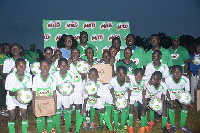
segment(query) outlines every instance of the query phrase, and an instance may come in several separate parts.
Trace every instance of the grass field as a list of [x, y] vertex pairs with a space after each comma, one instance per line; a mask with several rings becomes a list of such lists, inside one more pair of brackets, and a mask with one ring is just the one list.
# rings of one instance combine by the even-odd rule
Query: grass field
[[[192, 133], [200, 133], [200, 111], [198, 112], [197, 113], [196, 109], [189, 109], [188, 117], [186, 123], [186, 127], [192, 131]], [[33, 115], [31, 106], [29, 106], [28, 111], [29, 129], [30, 133], [37, 133], [36, 120], [34, 114]], [[99, 115], [98, 111], [96, 111], [95, 122], [95, 129], [94, 131], [90, 131], [89, 126], [88, 124], [88, 130], [86, 131], [81, 128], [80, 133], [109, 133], [109, 130], [105, 128], [102, 130], [97, 130], [97, 126], [99, 125]], [[0, 116], [0, 122], [4, 123], [3, 124], [0, 129], [0, 133], [8, 133], [8, 129], [7, 125], [8, 117], [2, 116]], [[16, 117], [16, 125], [15, 127], [16, 133], [21, 133], [21, 118], [19, 114], [19, 112]], [[180, 113], [179, 115], [180, 110], [181, 110], [179, 106], [177, 106], [176, 113], [176, 125], [177, 133], [181, 133], [179, 129]], [[134, 125], [134, 129], [135, 133], [138, 133], [141, 126], [139, 125], [141, 124], [136, 122], [137, 115], [137, 111], [135, 111], [134, 114], [134, 122], [133, 120]], [[157, 122], [156, 124], [152, 129], [151, 133], [162, 133], [161, 126], [161, 120], [158, 124]], [[73, 112], [72, 116], [72, 120], [75, 121], [75, 112]], [[72, 129], [73, 128], [72, 132], [75, 131], [75, 125], [72, 125]], [[61, 127], [62, 133], [64, 133], [65, 127]], [[114, 125], [113, 126], [114, 128]]]

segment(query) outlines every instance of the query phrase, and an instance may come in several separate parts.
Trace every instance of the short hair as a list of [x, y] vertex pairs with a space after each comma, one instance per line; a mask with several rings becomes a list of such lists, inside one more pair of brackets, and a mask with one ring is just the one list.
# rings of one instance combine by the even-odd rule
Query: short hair
[[157, 53], [162, 56], [162, 52], [160, 50], [156, 50], [152, 53]]
[[80, 36], [82, 34], [87, 34], [88, 36], [88, 33], [84, 31], [80, 32]]
[[21, 58], [19, 58], [15, 61], [15, 65], [17, 65], [18, 62], [24, 62], [26, 65], [25, 59]]
[[21, 46], [17, 43], [13, 43], [11, 46], [11, 50], [13, 46], [17, 46], [20, 50], [21, 48]]
[[40, 61], [40, 66], [41, 66], [43, 62], [47, 62], [48, 65], [50, 65], [48, 61], [45, 59]]
[[58, 48], [54, 53], [55, 55], [56, 52], [60, 52], [62, 55], [62, 53]]
[[117, 72], [120, 72], [118, 71], [123, 70], [126, 74], [127, 72], [127, 68], [124, 66], [120, 66], [117, 68]]
[[160, 37], [159, 34], [152, 34], [150, 38], [154, 37], [152, 36], [157, 36], [159, 39], [160, 41]]
[[80, 55], [80, 50], [76, 48], [73, 48], [71, 51], [71, 52], [75, 50], [77, 50], [79, 53]]
[[119, 37], [115, 36], [112, 40], [113, 43], [115, 41], [113, 40], [117, 40], [121, 41]]
[[53, 49], [51, 47], [46, 47], [44, 50], [45, 53], [48, 49], [49, 50], [53, 53]]
[[107, 54], [105, 53], [109, 54], [110, 57], [111, 55], [112, 54], [108, 51], [104, 51], [102, 55]]
[[128, 38], [126, 37], [131, 36], [135, 39], [135, 35], [133, 34], [129, 34], [125, 37]]
[[93, 70], [98, 76], [98, 70], [96, 68], [91, 68], [89, 71], [89, 75]]
[[172, 72], [176, 70], [174, 69], [177, 69], [181, 71], [183, 71], [183, 70], [182, 66], [178, 65], [174, 65], [173, 67], [172, 65]]
[[10, 46], [10, 44], [8, 43], [3, 43], [2, 46], [3, 47], [7, 45]]
[[144, 75], [144, 70], [141, 68], [136, 68], [134, 74], [137, 74], [135, 75], [140, 74]]
[[86, 54], [88, 49], [91, 49], [93, 52], [94, 54], [94, 50], [90, 47], [89, 47], [85, 50], [85, 54]]
[[58, 60], [58, 64], [59, 66], [62, 62], [66, 62], [66, 64], [68, 64], [68, 60], [65, 58], [61, 58]]
[[112, 46], [109, 48], [109, 52], [111, 48], [115, 48], [116, 50], [118, 49], [114, 46]]
[[131, 51], [133, 50], [129, 47], [127, 47], [123, 50], [126, 51], [124, 50], [129, 49]]
[[162, 79], [162, 73], [160, 71], [156, 71], [151, 75], [154, 76], [158, 77], [159, 80]]

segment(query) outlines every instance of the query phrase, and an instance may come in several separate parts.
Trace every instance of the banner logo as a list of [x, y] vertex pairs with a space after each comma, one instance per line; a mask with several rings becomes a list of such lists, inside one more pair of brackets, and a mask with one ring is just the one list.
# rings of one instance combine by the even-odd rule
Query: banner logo
[[85, 22], [82, 27], [84, 29], [95, 29], [96, 27], [96, 22]]
[[107, 39], [108, 42], [112, 42], [112, 39], [115, 37], [121, 38], [120, 35], [121, 34], [113, 34], [115, 35], [111, 34], [110, 34]]
[[51, 36], [51, 34], [50, 33], [46, 33], [45, 35], [44, 33], [44, 41], [46, 42], [50, 40]]
[[108, 30], [112, 29], [113, 25], [112, 22], [106, 22], [108, 23], [102, 22], [100, 25], [100, 30], [108, 29]]
[[61, 26], [61, 22], [59, 21], [54, 21], [56, 22], [51, 21], [47, 23], [46, 28], [49, 29], [59, 29]]
[[70, 21], [65, 24], [65, 29], [77, 29], [79, 26], [79, 22], [78, 21], [70, 22]]
[[109, 47], [107, 46], [106, 46], [102, 48], [101, 53], [102, 55], [104, 51], [109, 51]]
[[75, 34], [74, 39], [77, 39], [75, 40], [80, 41], [80, 34]]
[[90, 39], [91, 42], [101, 41], [100, 42], [104, 40], [104, 34], [93, 34]]
[[117, 24], [116, 30], [123, 30], [121, 29], [126, 30], [129, 28], [129, 23], [124, 22], [126, 23], [121, 23], [121, 22]]
[[62, 37], [62, 34], [57, 34], [54, 39], [55, 43], [56, 42]]

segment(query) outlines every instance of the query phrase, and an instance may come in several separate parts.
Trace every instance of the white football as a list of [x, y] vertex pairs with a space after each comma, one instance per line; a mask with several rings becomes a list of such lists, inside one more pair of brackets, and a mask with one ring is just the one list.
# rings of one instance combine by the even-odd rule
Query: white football
[[17, 94], [16, 99], [19, 103], [23, 104], [27, 104], [31, 101], [33, 97], [32, 92], [30, 89], [22, 89], [18, 91]]
[[37, 74], [41, 72], [40, 67], [40, 62], [34, 62], [31, 66], [31, 71], [33, 74]]
[[149, 102], [149, 107], [154, 111], [159, 112], [157, 111], [162, 111], [162, 101], [159, 99], [151, 99]]
[[195, 65], [200, 65], [200, 57], [198, 56], [194, 56], [194, 61], [193, 61]]
[[123, 98], [119, 99], [118, 98], [116, 102], [115, 103], [117, 108], [121, 110], [121, 109], [125, 109], [127, 106], [127, 99]]
[[73, 92], [73, 88], [72, 84], [68, 82], [69, 83], [63, 83], [61, 86], [60, 84], [59, 91], [63, 96], [68, 96], [72, 94]]
[[81, 73], [88, 73], [89, 69], [89, 63], [88, 65], [87, 61], [78, 61], [77, 63], [77, 67], [76, 67], [78, 72]]
[[89, 81], [87, 82], [86, 82], [85, 86], [85, 90], [86, 94], [91, 95], [92, 95], [96, 94], [98, 89], [97, 84], [93, 81]]
[[181, 91], [178, 95], [178, 101], [182, 104], [189, 105], [191, 101], [192, 98], [190, 93], [185, 91]]

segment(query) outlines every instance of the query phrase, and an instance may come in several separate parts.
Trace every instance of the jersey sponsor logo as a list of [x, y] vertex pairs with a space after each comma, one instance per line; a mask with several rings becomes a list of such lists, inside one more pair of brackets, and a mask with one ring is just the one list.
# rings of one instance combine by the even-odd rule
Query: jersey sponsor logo
[[60, 34], [60, 33], [56, 35], [54, 39], [55, 43], [56, 42], [61, 38], [63, 34]]
[[49, 96], [51, 92], [49, 87], [48, 89], [47, 87], [47, 89], [42, 89], [37, 92], [38, 96]]
[[112, 22], [106, 22], [108, 23], [102, 22], [100, 25], [100, 30], [103, 30], [108, 29], [108, 30], [112, 29], [113, 25]]
[[79, 26], [79, 22], [78, 21], [70, 22], [70, 21], [65, 24], [65, 29], [77, 29]]
[[116, 30], [127, 30], [129, 28], [129, 24], [125, 22], [126, 23], [121, 23], [121, 22], [117, 24]]
[[44, 41], [46, 42], [50, 40], [51, 36], [51, 34], [50, 33], [46, 33], [45, 35], [44, 33]]
[[139, 59], [137, 58], [133, 59], [131, 59], [137, 66], [139, 63]]
[[75, 39], [78, 41], [80, 41], [80, 34], [75, 34], [74, 36], [74, 40]]
[[107, 39], [108, 42], [112, 42], [112, 39], [115, 37], [121, 38], [120, 35], [121, 34], [113, 34], [115, 35], [111, 34], [110, 34]]
[[82, 29], [95, 29], [96, 27], [96, 22], [85, 22], [82, 27]]
[[49, 29], [59, 29], [61, 26], [61, 22], [59, 21], [54, 21], [56, 22], [51, 21], [47, 23], [46, 28]]
[[121, 99], [124, 97], [126, 92], [124, 91], [120, 92], [115, 92], [115, 97]]
[[104, 34], [93, 34], [90, 39], [91, 42], [94, 42], [99, 41], [100, 42], [104, 40]]
[[174, 60], [179, 58], [179, 54], [171, 54], [172, 59], [174, 59]]
[[142, 87], [135, 87], [134, 85], [133, 90], [135, 92], [140, 92], [142, 89]]

